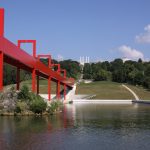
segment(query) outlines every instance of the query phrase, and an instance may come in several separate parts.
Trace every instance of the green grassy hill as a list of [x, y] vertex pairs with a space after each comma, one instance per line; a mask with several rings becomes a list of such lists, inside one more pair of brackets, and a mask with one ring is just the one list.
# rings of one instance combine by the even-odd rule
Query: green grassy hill
[[[96, 97], [92, 98], [95, 99], [134, 99], [133, 95], [126, 89], [122, 86], [122, 84], [114, 82], [100, 81], [86, 84], [88, 83], [81, 83], [77, 86], [77, 90], [76, 93], [79, 94], [83, 94], [92, 95], [96, 94]], [[141, 98], [139, 99], [150, 99], [150, 91], [148, 91], [140, 87], [130, 86], [132, 85], [126, 85], [130, 88]]]
[[[39, 92], [42, 94], [47, 94], [48, 86], [48, 81], [44, 79], [43, 79], [39, 81]], [[27, 85], [29, 88], [31, 92], [31, 88], [32, 84], [31, 80], [27, 80], [22, 82], [21, 82], [20, 86], [25, 85]], [[56, 94], [56, 83], [55, 82], [51, 82], [51, 94]], [[7, 85], [9, 86], [5, 86], [5, 88], [8, 88], [15, 85]], [[63, 86], [61, 86], [61, 89], [63, 89]]]
[[[92, 99], [134, 99], [133, 95], [126, 89], [122, 86], [122, 84], [114, 82], [102, 81], [98, 81], [100, 82], [86, 83], [81, 83], [77, 85], [77, 87], [76, 94], [95, 95], [97, 96]], [[150, 91], [147, 90], [141, 87], [137, 86], [136, 86], [125, 84], [130, 88], [137, 94], [140, 99], [145, 100], [150, 100]], [[47, 80], [40, 80], [40, 93], [43, 94], [47, 94]], [[52, 94], [56, 94], [56, 84], [55, 82], [51, 82], [51, 89]], [[21, 87], [23, 84], [28, 85], [28, 86], [31, 90], [31, 80], [28, 80], [21, 83]], [[62, 89], [63, 89], [62, 85], [61, 88]], [[5, 88], [8, 87], [7, 85]]]

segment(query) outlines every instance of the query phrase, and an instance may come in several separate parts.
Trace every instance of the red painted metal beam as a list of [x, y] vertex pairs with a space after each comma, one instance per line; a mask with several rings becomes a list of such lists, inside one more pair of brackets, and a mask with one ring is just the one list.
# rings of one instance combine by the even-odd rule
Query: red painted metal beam
[[4, 9], [2, 8], [0, 8], [0, 36], [4, 36]]
[[9, 56], [10, 59], [16, 60], [27, 66], [31, 68], [33, 68], [36, 62], [36, 59], [34, 58], [26, 52], [19, 48], [14, 44], [5, 38], [4, 37], [0, 37], [0, 51], [1, 51], [5, 54], [3, 55]]
[[50, 102], [51, 98], [51, 76], [49, 76], [48, 81], [48, 99]]
[[37, 74], [37, 94], [39, 94], [39, 76]]
[[67, 88], [65, 82], [64, 85], [64, 100], [66, 100]]
[[53, 66], [57, 66], [57, 72], [60, 73], [61, 67], [60, 69], [60, 64], [51, 64], [52, 68]]
[[[4, 36], [4, 9], [0, 9], [0, 89], [4, 88], [3, 87], [3, 62], [5, 62], [17, 67], [18, 68], [17, 75], [17, 89], [19, 89], [20, 75], [20, 69], [23, 69], [28, 71], [32, 73], [32, 91], [35, 92], [36, 84], [36, 75], [43, 77], [48, 79], [48, 84], [52, 80], [56, 82], [57, 82], [58, 88], [57, 89], [58, 97], [60, 97], [60, 84], [65, 85], [71, 88], [73, 86], [74, 82], [74, 81], [61, 76], [60, 73], [60, 64], [56, 64], [57, 68], [58, 66], [57, 72], [52, 70], [50, 67], [51, 62], [50, 59], [52, 58], [49, 58], [49, 66], [47, 67], [36, 58], [36, 40], [18, 40], [18, 46], [17, 46], [2, 36]], [[30, 55], [26, 52], [20, 48], [22, 43], [31, 43], [33, 46], [33, 56]], [[37, 83], [37, 91], [38, 93], [38, 89], [39, 83]], [[47, 55], [41, 55], [41, 57], [45, 56]], [[50, 85], [49, 87], [49, 94], [50, 92]]]
[[36, 89], [36, 72], [35, 68], [33, 68], [32, 73], [32, 92], [35, 93]]
[[43, 55], [39, 55], [37, 56], [39, 61], [40, 61], [40, 58], [47, 58], [48, 60], [48, 67], [51, 68], [51, 55], [47, 55], [41, 54]]
[[0, 90], [3, 90], [3, 52], [0, 52]]
[[33, 49], [32, 48], [33, 56], [35, 59], [36, 57], [36, 40], [18, 40], [18, 47], [21, 48], [21, 43], [30, 43], [34, 46], [32, 47]]
[[[36, 59], [36, 40], [18, 40], [18, 48], [21, 48], [21, 44], [24, 43], [31, 43], [33, 45], [32, 50], [34, 59], [35, 57]], [[32, 71], [32, 92], [35, 92], [36, 84], [36, 70], [35, 72], [36, 69], [34, 64], [34, 67]], [[39, 86], [38, 88], [39, 84], [37, 87], [37, 93], [38, 91], [38, 90]]]
[[[64, 100], [66, 100], [66, 95], [67, 91], [66, 93], [67, 88], [65, 82], [63, 86], [64, 86]], [[67, 70], [63, 69], [59, 71], [63, 72], [63, 75], [66, 80], [66, 71]]]
[[60, 81], [58, 79], [56, 89], [57, 94], [56, 92], [56, 95], [57, 99], [60, 99], [61, 98], [60, 93]]
[[20, 67], [17, 67], [17, 71], [16, 82], [17, 80], [16, 87], [17, 85], [16, 89], [19, 90], [20, 88]]

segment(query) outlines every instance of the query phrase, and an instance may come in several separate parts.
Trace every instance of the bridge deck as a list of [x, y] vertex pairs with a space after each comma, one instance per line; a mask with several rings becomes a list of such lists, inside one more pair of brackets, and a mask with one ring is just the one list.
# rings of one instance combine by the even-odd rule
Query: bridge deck
[[66, 84], [66, 86], [71, 87], [73, 86], [74, 82], [72, 79], [67, 79], [62, 76], [58, 73], [42, 63], [42, 62], [30, 55], [26, 52], [20, 48], [19, 48], [14, 44], [7, 39], [1, 36], [0, 39], [0, 51], [3, 52], [4, 56], [4, 62], [5, 62], [14, 66], [19, 67], [22, 69], [26, 70], [30, 72], [32, 72], [32, 69], [35, 68], [36, 72], [36, 74], [40, 76], [48, 79], [49, 76], [51, 76], [51, 79], [54, 81], [60, 81], [61, 84]]

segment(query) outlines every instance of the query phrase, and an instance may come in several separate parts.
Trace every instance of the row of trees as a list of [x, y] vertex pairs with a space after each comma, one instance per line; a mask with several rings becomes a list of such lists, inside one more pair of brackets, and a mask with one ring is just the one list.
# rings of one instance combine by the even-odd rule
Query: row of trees
[[[59, 63], [61, 67], [61, 69], [66, 69], [67, 73], [67, 77], [72, 77], [76, 79], [78, 78], [81, 72], [80, 66], [78, 62], [76, 61], [70, 60], [71, 59], [62, 61], [59, 62], [55, 60], [52, 60], [53, 65], [54, 64], [58, 64]], [[4, 85], [15, 84], [16, 82], [16, 67], [14, 67], [10, 65], [5, 63], [4, 66]], [[31, 73], [23, 70], [21, 70], [20, 75], [20, 80], [22, 81], [31, 79]], [[46, 65], [48, 65], [48, 63], [47, 59], [41, 59], [42, 62]], [[54, 70], [57, 70], [57, 67], [54, 67]]]
[[[54, 64], [60, 64], [61, 68], [61, 69], [65, 69], [67, 72], [67, 77], [71, 77], [77, 79], [78, 79], [79, 75], [80, 77], [81, 72], [81, 68], [79, 64], [79, 62], [71, 60], [71, 59], [60, 61], [58, 62], [57, 60], [53, 59], [51, 63]], [[41, 59], [42, 62], [46, 65], [48, 65], [48, 63], [47, 59]], [[57, 69], [56, 65], [54, 68], [55, 72]]]
[[84, 65], [83, 74], [84, 74], [83, 78], [86, 79], [92, 79], [96, 81], [108, 80], [117, 82], [122, 83], [128, 83], [136, 85], [142, 85], [145, 87], [150, 89], [150, 62], [143, 62], [140, 58], [137, 62], [132, 60], [124, 62], [123, 61], [122, 59], [115, 59], [115, 60], [111, 62], [105, 61], [106, 62], [90, 63], [90, 64], [88, 63]]

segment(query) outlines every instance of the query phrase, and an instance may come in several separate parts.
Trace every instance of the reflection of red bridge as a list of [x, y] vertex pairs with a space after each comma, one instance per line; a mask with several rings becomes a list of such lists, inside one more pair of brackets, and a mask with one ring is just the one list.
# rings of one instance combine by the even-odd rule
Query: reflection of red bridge
[[[51, 97], [51, 80], [57, 83], [57, 91], [56, 95], [59, 100], [60, 98], [60, 85], [63, 85], [64, 87], [64, 100], [66, 97], [66, 91], [67, 87], [70, 88], [72, 88], [74, 83], [74, 79], [72, 78], [67, 79], [66, 76], [66, 70], [61, 70], [60, 65], [58, 64], [51, 64], [51, 56], [49, 55], [36, 55], [36, 40], [18, 40], [18, 44], [17, 46], [4, 37], [4, 9], [0, 8], [0, 90], [3, 90], [3, 63], [5, 62], [16, 67], [17, 69], [16, 82], [17, 80], [17, 90], [19, 90], [20, 76], [20, 69], [22, 69], [28, 71], [32, 73], [32, 91], [35, 92], [39, 93], [39, 77], [42, 77], [48, 79], [48, 98], [50, 101]], [[33, 46], [33, 56], [30, 55], [20, 48], [21, 47], [21, 43], [31, 43]], [[48, 66], [44, 65], [40, 60], [41, 56], [42, 58], [44, 57], [48, 58]], [[52, 67], [56, 65], [57, 65], [57, 71], [53, 71], [52, 68]], [[63, 76], [61, 76], [61, 72], [63, 72]], [[37, 83], [36, 80], [36, 76], [37, 78]]]

